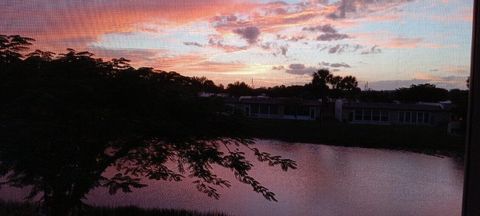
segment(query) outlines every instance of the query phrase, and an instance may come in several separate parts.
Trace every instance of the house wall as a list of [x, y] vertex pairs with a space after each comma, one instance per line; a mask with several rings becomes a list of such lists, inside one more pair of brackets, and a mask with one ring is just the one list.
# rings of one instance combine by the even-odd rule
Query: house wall
[[[427, 111], [405, 110], [392, 110], [372, 109], [350, 108], [342, 108], [341, 117], [339, 112], [338, 114], [341, 119], [341, 121], [353, 123], [368, 124], [377, 124], [381, 125], [390, 124], [417, 125], [437, 125], [448, 122], [450, 118], [450, 114], [445, 111]], [[357, 114], [361, 113], [361, 119]]]
[[344, 115], [343, 110], [343, 103], [345, 103], [341, 100], [336, 100], [335, 103], [335, 119], [337, 119], [339, 121], [343, 121], [344, 118], [343, 113]]
[[232, 110], [236, 110], [240, 111], [244, 114], [249, 117], [255, 118], [278, 119], [303, 120], [313, 120], [317, 119], [320, 115], [320, 106], [308, 106], [304, 108], [307, 112], [304, 114], [290, 114], [286, 113], [286, 105], [278, 104], [258, 104], [252, 103], [246, 104], [238, 103], [236, 104], [230, 104]]
[[344, 122], [347, 122], [361, 124], [377, 124], [381, 125], [392, 124], [392, 120], [395, 116], [393, 113], [387, 110], [371, 109], [361, 109], [345, 108], [342, 116]]

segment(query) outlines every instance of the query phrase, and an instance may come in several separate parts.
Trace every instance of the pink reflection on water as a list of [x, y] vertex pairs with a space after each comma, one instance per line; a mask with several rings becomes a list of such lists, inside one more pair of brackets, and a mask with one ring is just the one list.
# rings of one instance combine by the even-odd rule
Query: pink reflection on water
[[[252, 191], [251, 187], [237, 182], [228, 170], [217, 168], [216, 172], [233, 183], [231, 189], [222, 189], [220, 201], [210, 198], [196, 190], [189, 179], [183, 182], [148, 181], [149, 186], [127, 194], [120, 193], [111, 197], [105, 189], [96, 189], [88, 195], [87, 202], [96, 205], [116, 206], [131, 205], [152, 208], [178, 208], [205, 211], [219, 211], [237, 215], [314, 215], [329, 216], [340, 215], [344, 216], [381, 215], [403, 216], [412, 215], [452, 216], [460, 215], [463, 180], [462, 165], [450, 158], [443, 158], [413, 153], [395, 151], [339, 147], [321, 145], [295, 144], [276, 141], [261, 140], [256, 143], [259, 149], [281, 155], [297, 161], [299, 169], [284, 172], [277, 168], [271, 168], [264, 164], [257, 164], [251, 174], [277, 194], [278, 202], [268, 202], [260, 195]], [[18, 197], [19, 192], [7, 192], [12, 189], [0, 190], [0, 198]]]

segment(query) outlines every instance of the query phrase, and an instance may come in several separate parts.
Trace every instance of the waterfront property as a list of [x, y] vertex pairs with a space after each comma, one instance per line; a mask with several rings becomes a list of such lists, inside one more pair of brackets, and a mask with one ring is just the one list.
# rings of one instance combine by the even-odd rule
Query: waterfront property
[[314, 120], [320, 118], [321, 106], [321, 102], [317, 100], [308, 100], [297, 98], [275, 98], [263, 96], [243, 96], [239, 98], [232, 98], [226, 99], [226, 103], [230, 110], [230, 111], [243, 113], [245, 115], [252, 118], [280, 119], [297, 120]]
[[451, 118], [450, 109], [452, 104], [448, 103], [416, 103], [412, 104], [398, 103], [379, 103], [357, 102], [351, 102], [340, 99], [335, 102], [335, 118], [340, 121], [344, 122], [362, 124], [381, 124], [388, 125], [392, 124], [413, 125], [421, 125], [434, 126], [448, 123]]

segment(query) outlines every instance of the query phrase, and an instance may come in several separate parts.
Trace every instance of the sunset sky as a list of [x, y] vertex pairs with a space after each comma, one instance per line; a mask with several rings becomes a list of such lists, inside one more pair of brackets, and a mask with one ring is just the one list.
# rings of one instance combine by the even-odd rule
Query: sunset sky
[[244, 81], [257, 87], [262, 86], [303, 84], [311, 79], [311, 72], [321, 68], [327, 68], [337, 75], [356, 75], [362, 89], [367, 81], [369, 87], [375, 89], [392, 89], [413, 84], [429, 82], [445, 88], [466, 88], [465, 81], [469, 74], [473, 0], [289, 0], [281, 1], [259, 0], [132, 0], [128, 1], [100, 0], [79, 1], [75, 0], [31, 0], [27, 1], [1, 0], [0, 5], [0, 34], [18, 34], [36, 38], [36, 48], [62, 53], [69, 47], [80, 51], [87, 50], [102, 58], [124, 57], [132, 60], [133, 67], [146, 66], [167, 71], [175, 71], [188, 76], [204, 76], [218, 83], [226, 84], [236, 81]]

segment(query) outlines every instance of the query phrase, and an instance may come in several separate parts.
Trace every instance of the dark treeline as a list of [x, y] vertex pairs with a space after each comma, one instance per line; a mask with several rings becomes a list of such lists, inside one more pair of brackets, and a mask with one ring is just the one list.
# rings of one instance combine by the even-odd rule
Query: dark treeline
[[253, 96], [264, 95], [274, 97], [296, 97], [308, 99], [317, 99], [330, 97], [337, 98], [353, 98], [359, 95], [361, 91], [358, 87], [358, 83], [355, 77], [349, 76], [342, 77], [333, 75], [326, 69], [322, 69], [312, 74], [312, 81], [304, 85], [294, 85], [290, 86], [280, 85], [281, 86], [253, 88], [244, 82], [238, 81], [227, 85], [226, 89], [223, 85], [216, 85], [211, 81], [203, 81], [208, 79], [204, 78], [194, 78], [198, 80], [202, 80], [205, 84], [201, 89], [207, 92], [216, 93], [226, 93], [233, 97], [246, 96]]
[[368, 89], [362, 91], [358, 86], [358, 82], [354, 76], [335, 76], [325, 69], [320, 69], [312, 75], [312, 80], [304, 85], [294, 85], [288, 86], [282, 85], [271, 87], [267, 87], [253, 88], [244, 82], [236, 82], [228, 84], [226, 88], [222, 85], [215, 85], [214, 82], [205, 78], [192, 78], [202, 82], [198, 88], [202, 91], [213, 93], [226, 93], [234, 97], [245, 96], [256, 96], [263, 95], [273, 97], [295, 97], [307, 99], [331, 99], [344, 98], [354, 100], [369, 102], [381, 102], [385, 103], [400, 102], [405, 103], [449, 101], [463, 109], [466, 105], [468, 100], [468, 90], [453, 89], [449, 90], [437, 87], [433, 84], [429, 83], [414, 85], [393, 90], [374, 90]]
[[[185, 77], [175, 72], [156, 71], [151, 68], [134, 68], [129, 65], [129, 61], [123, 58], [108, 60], [97, 58], [90, 52], [78, 52], [72, 49], [60, 54], [38, 50], [29, 52], [33, 39], [16, 35], [0, 35], [0, 180], [0, 186], [31, 187], [28, 199], [39, 198], [42, 205], [41, 214], [59, 216], [80, 215], [84, 209], [83, 201], [87, 193], [97, 187], [106, 187], [112, 194], [118, 191], [129, 192], [135, 188], [145, 187], [141, 179], [180, 181], [189, 175], [198, 190], [218, 199], [217, 187], [229, 187], [231, 183], [213, 173], [212, 165], [221, 166], [232, 172], [238, 181], [249, 185], [268, 200], [275, 200], [275, 195], [249, 174], [253, 162], [246, 159], [239, 145], [256, 155], [258, 161], [287, 170], [296, 166], [294, 161], [262, 152], [250, 145], [254, 143], [244, 132], [245, 125], [235, 116], [224, 115], [221, 101], [214, 98], [200, 98], [197, 94], [213, 84], [206, 79]], [[110, 167], [115, 167], [117, 171], [107, 176], [104, 171]], [[166, 163], [177, 164], [170, 168]]]
[[[343, 98], [357, 101], [387, 103], [399, 102], [403, 103], [432, 102], [451, 101], [454, 106], [452, 111], [458, 117], [465, 119], [467, 110], [468, 98], [468, 90], [453, 89], [449, 90], [437, 87], [433, 84], [428, 83], [410, 86], [393, 90], [374, 90], [368, 89], [363, 91], [358, 87], [358, 83], [355, 77], [351, 76], [335, 76], [325, 69], [321, 69], [313, 74], [311, 82], [304, 85], [297, 85], [287, 86], [283, 85], [265, 88], [266, 87], [253, 88], [244, 82], [236, 82], [229, 84], [225, 88], [221, 85], [217, 85], [205, 78], [194, 78], [197, 80], [202, 80], [200, 90], [213, 93], [226, 93], [234, 97], [245, 96], [255, 96], [264, 95], [272, 97], [295, 97], [307, 99], [322, 99], [326, 101], [333, 99]], [[466, 84], [468, 87], [468, 79]]]

